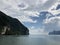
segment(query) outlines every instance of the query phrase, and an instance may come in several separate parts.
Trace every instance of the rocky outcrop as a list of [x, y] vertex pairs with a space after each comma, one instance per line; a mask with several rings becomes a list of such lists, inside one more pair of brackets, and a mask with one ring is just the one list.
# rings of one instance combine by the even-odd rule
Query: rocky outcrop
[[28, 28], [23, 25], [18, 19], [10, 17], [11, 16], [8, 16], [2, 12], [0, 10], [0, 34], [3, 35], [29, 35], [29, 32]]

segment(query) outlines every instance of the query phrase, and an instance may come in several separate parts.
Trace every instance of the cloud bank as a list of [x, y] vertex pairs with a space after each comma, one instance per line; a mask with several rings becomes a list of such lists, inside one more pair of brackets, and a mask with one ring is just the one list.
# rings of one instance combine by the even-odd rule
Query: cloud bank
[[[2, 11], [8, 15], [12, 17], [16, 18], [21, 21], [22, 23], [25, 23], [26, 22], [26, 23], [31, 23], [31, 26], [29, 27], [27, 26], [30, 29], [30, 33], [34, 33], [34, 34], [41, 34], [44, 33], [45, 34], [44, 32], [46, 31], [59, 30], [60, 29], [59, 26], [60, 25], [60, 16], [57, 16], [57, 14], [59, 14], [60, 13], [60, 10], [56, 10], [56, 7], [57, 7], [59, 0], [0, 0], [0, 9]], [[42, 29], [40, 24], [40, 27], [37, 28], [32, 28], [35, 27], [36, 25], [32, 27], [31, 27], [32, 26], [32, 23], [35, 24], [37, 23], [38, 26], [38, 23], [37, 22], [39, 22], [39, 21], [37, 21], [37, 19], [33, 20], [31, 17], [36, 17], [39, 18], [40, 14], [41, 11], [47, 11], [50, 12], [51, 14], [48, 14], [46, 15], [46, 19], [43, 19], [43, 22], [42, 22], [44, 25]], [[53, 14], [51, 15], [51, 14]], [[54, 15], [52, 16], [52, 15]], [[31, 28], [31, 29], [30, 29]], [[34, 31], [35, 30], [35, 31]]]
[[[50, 31], [56, 30], [56, 31], [60, 30], [60, 9], [56, 10], [57, 6], [60, 5], [60, 3], [58, 2], [54, 4], [48, 11], [54, 15], [46, 16], [47, 18], [45, 20], [44, 18], [43, 24], [44, 22], [45, 31], [49, 32]], [[48, 18], [49, 16], [51, 18]]]

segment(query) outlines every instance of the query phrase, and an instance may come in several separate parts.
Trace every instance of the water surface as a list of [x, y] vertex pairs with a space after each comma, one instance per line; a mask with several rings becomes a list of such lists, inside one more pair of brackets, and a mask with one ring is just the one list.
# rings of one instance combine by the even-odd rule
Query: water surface
[[55, 35], [50, 36], [46, 35], [31, 35], [27, 36], [0, 36], [0, 45], [60, 45], [60, 36], [58, 35], [57, 37], [56, 35], [54, 36]]

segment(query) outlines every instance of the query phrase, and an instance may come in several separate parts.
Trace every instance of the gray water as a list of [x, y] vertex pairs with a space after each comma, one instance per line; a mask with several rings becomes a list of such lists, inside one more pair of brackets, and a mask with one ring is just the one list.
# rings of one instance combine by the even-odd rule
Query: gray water
[[53, 36], [55, 35], [50, 36], [46, 35], [30, 35], [28, 36], [0, 36], [0, 45], [60, 45], [60, 36], [55, 36], [57, 35]]

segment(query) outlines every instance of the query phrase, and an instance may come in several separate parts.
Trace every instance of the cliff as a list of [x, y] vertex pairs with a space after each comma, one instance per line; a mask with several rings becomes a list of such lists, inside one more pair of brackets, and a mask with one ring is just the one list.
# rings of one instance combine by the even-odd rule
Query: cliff
[[14, 18], [11, 17], [7, 15], [0, 11], [0, 34], [3, 35], [29, 35], [29, 31], [28, 28], [23, 25], [18, 19]]

